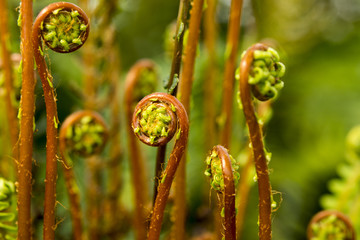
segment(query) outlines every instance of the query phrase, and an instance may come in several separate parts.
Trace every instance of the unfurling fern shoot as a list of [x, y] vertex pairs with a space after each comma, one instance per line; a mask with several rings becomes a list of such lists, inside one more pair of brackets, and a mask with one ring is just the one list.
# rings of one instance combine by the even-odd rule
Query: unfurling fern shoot
[[15, 194], [15, 187], [14, 183], [3, 178], [0, 178], [0, 239], [12, 240], [16, 240], [17, 238], [17, 228], [18, 230], [15, 220], [16, 219], [15, 208], [12, 206], [15, 201], [13, 201], [13, 197]]
[[133, 116], [132, 127], [135, 134], [141, 141], [150, 146], [158, 146], [168, 143], [175, 135], [175, 144], [170, 156], [166, 167], [161, 178], [158, 189], [158, 194], [156, 198], [151, 218], [151, 221], [148, 236], [148, 240], [158, 240], [160, 236], [162, 222], [165, 208], [175, 174], [184, 153], [188, 138], [189, 123], [187, 114], [182, 104], [173, 96], [163, 93], [154, 93], [147, 96], [140, 101], [136, 107]]
[[86, 40], [89, 33], [89, 20], [85, 13], [77, 6], [71, 3], [63, 2], [59, 2], [48, 5], [41, 11], [35, 20], [32, 32], [33, 47], [37, 69], [40, 76], [43, 88], [46, 107], [47, 122], [46, 163], [45, 190], [44, 213], [44, 226], [43, 239], [52, 240], [55, 238], [55, 213], [56, 191], [57, 167], [57, 135], [58, 121], [56, 101], [56, 96], [54, 90], [52, 77], [47, 67], [44, 56], [43, 47], [44, 44], [54, 51], [62, 53], [66, 53], [74, 51], [82, 46]]
[[140, 152], [138, 142], [131, 127], [131, 123], [134, 109], [137, 103], [145, 96], [154, 92], [157, 84], [157, 75], [154, 62], [148, 59], [143, 59], [136, 62], [129, 71], [126, 77], [125, 84], [125, 108], [127, 121], [129, 158], [131, 169], [131, 174], [134, 191], [134, 197], [135, 205], [134, 209], [135, 213], [134, 220], [134, 227], [136, 238], [138, 240], [142, 240], [146, 238], [146, 233], [148, 212], [147, 212], [145, 207], [149, 201], [148, 186], [146, 180], [146, 174], [143, 157]]
[[255, 112], [253, 101], [253, 96], [262, 102], [277, 97], [279, 91], [283, 86], [283, 82], [279, 79], [285, 74], [285, 68], [283, 64], [279, 62], [279, 55], [275, 50], [262, 44], [255, 44], [247, 50], [242, 58], [240, 65], [240, 97], [249, 132], [250, 142], [253, 152], [258, 183], [259, 199], [259, 234], [260, 240], [268, 240], [272, 238], [271, 229], [271, 187], [269, 178], [268, 163], [268, 158], [264, 147], [262, 130], [259, 125]]
[[239, 166], [233, 158], [229, 155], [227, 150], [221, 145], [216, 145], [212, 150], [210, 155], [206, 159], [207, 168], [205, 172], [206, 176], [210, 177], [211, 188], [217, 192], [218, 196], [219, 205], [221, 210], [221, 215], [223, 224], [223, 239], [230, 240], [236, 240], [236, 225], [235, 196], [235, 187], [239, 181], [240, 175], [237, 171], [239, 168]]
[[354, 229], [352, 224], [349, 218], [341, 212], [333, 210], [325, 210], [316, 214], [311, 220], [308, 226], [307, 231], [307, 240], [327, 240], [331, 239], [344, 240], [355, 240], [356, 238]]
[[77, 240], [82, 240], [83, 228], [81, 214], [79, 189], [76, 183], [72, 167], [73, 165], [69, 156], [73, 153], [82, 157], [87, 157], [100, 154], [104, 147], [108, 137], [108, 130], [105, 122], [99, 114], [93, 111], [86, 111], [79, 111], [72, 114], [65, 120], [60, 130], [59, 137], [59, 148], [63, 164], [64, 177], [69, 197], [70, 209], [72, 220], [74, 239]]

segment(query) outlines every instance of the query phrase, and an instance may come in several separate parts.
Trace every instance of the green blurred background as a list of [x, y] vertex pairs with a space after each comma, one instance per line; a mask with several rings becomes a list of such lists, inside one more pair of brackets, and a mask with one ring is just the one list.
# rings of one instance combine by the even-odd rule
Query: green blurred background
[[[360, 0], [245, 0], [242, 18], [239, 55], [238, 62], [242, 51], [257, 41], [271, 38], [288, 69], [284, 78], [285, 86], [277, 100], [273, 105], [273, 116], [267, 127], [265, 135], [267, 146], [273, 155], [270, 165], [273, 189], [282, 193], [282, 202], [278, 211], [273, 214], [273, 238], [279, 240], [288, 240], [305, 239], [306, 227], [312, 215], [321, 209], [319, 200], [322, 195], [329, 192], [327, 185], [329, 179], [337, 177], [336, 167], [345, 161], [345, 138], [348, 131], [360, 121]], [[162, 82], [169, 75], [171, 61], [164, 50], [164, 38], [167, 26], [177, 18], [178, 1], [160, 0], [119, 0], [119, 6], [112, 20], [116, 35], [116, 41], [121, 60], [119, 80], [121, 93], [118, 101], [123, 101], [123, 87], [124, 77], [128, 70], [139, 58], [152, 58], [158, 65], [160, 76], [158, 91], [163, 91]], [[208, 103], [203, 97], [207, 56], [201, 36], [192, 98], [191, 125], [187, 169], [188, 189], [188, 231], [189, 237], [203, 230], [200, 221], [210, 216], [202, 210], [209, 207], [209, 185], [202, 173], [205, 169], [204, 159], [210, 149], [206, 149], [206, 135], [203, 125], [204, 116], [203, 109], [204, 104], [213, 104], [219, 114], [220, 102]], [[83, 69], [79, 52], [64, 55], [48, 52], [57, 92], [60, 123], [73, 111], [82, 108], [82, 101], [73, 89], [81, 89]], [[36, 91], [36, 125], [34, 158], [36, 162], [33, 173], [36, 178], [33, 189], [35, 202], [33, 212], [41, 217], [45, 156], [45, 109], [42, 97], [42, 90], [38, 80]], [[217, 62], [219, 71], [216, 82], [218, 86], [215, 99], [220, 100], [221, 93], [222, 72], [224, 67], [225, 44], [230, 0], [218, 0], [216, 19], [218, 25], [217, 52]], [[234, 103], [233, 133], [230, 152], [236, 159], [246, 144], [246, 135], [242, 111]], [[132, 198], [128, 167], [124, 116], [121, 110], [121, 141], [124, 159], [122, 175], [124, 184], [122, 192], [125, 207], [131, 209]], [[243, 239], [257, 239], [257, 189], [254, 183], [251, 193]], [[16, 24], [18, 1], [8, 0], [10, 10], [12, 47], [13, 52], [19, 52], [19, 29]], [[58, 218], [65, 220], [57, 228], [57, 239], [69, 239], [70, 223], [69, 214], [66, 209], [58, 205]], [[9, 153], [6, 147], [6, 124], [4, 106], [1, 102], [1, 157], [6, 158]], [[76, 176], [81, 187], [86, 184], [83, 168], [84, 162], [80, 160], [75, 167]], [[59, 201], [66, 206], [67, 199], [61, 173], [59, 171], [58, 194]], [[153, 175], [153, 161], [156, 150], [145, 146], [143, 150], [148, 158], [149, 176]], [[34, 5], [34, 17], [44, 7], [53, 1], [35, 0]], [[41, 221], [34, 219], [38, 227], [37, 232], [41, 231]], [[92, 30], [96, 31], [96, 21], [92, 21]], [[98, 1], [90, 1], [91, 6], [96, 6]], [[108, 117], [109, 113], [105, 110], [102, 115]], [[128, 239], [134, 238], [129, 232]]]

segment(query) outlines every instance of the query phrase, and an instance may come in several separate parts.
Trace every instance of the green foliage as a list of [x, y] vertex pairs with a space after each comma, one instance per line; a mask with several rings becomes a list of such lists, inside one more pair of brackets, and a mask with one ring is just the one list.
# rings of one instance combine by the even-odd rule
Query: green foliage
[[15, 187], [13, 183], [4, 179], [5, 178], [0, 178], [0, 239], [11, 240], [16, 240], [17, 232], [17, 227], [15, 222], [16, 214], [16, 210], [11, 206], [14, 204], [13, 197], [15, 194]]
[[346, 141], [347, 145], [347, 149], [348, 163], [344, 163], [338, 166], [337, 170], [340, 178], [333, 179], [329, 181], [328, 186], [332, 194], [326, 194], [321, 198], [321, 202], [322, 206], [326, 209], [335, 209], [342, 212], [347, 215], [348, 215], [357, 231], [356, 232], [360, 233], [360, 218], [358, 213], [360, 210], [360, 158], [359, 152], [360, 146], [360, 126], [355, 126], [357, 127], [352, 128], [347, 137]]

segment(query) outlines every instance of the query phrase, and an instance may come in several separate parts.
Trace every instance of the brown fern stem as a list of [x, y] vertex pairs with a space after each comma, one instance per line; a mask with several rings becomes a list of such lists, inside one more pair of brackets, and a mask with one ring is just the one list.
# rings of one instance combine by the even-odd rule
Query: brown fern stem
[[247, 50], [240, 64], [240, 95], [244, 113], [249, 131], [250, 140], [252, 147], [257, 177], [259, 196], [259, 234], [260, 240], [269, 240], [272, 238], [271, 227], [271, 187], [269, 178], [269, 174], [266, 157], [264, 150], [263, 137], [262, 132], [257, 119], [252, 101], [251, 89], [248, 83], [249, 72], [254, 58], [253, 54], [255, 50], [267, 50], [266, 46], [262, 44], [255, 44]]
[[221, 162], [222, 171], [224, 179], [224, 193], [218, 193], [218, 197], [221, 202], [220, 206], [224, 207], [224, 214], [223, 222], [224, 236], [226, 240], [236, 240], [236, 226], [235, 222], [236, 218], [235, 203], [235, 187], [233, 173], [233, 169], [231, 164], [231, 160], [227, 150], [221, 145], [218, 145], [214, 147], [215, 152], [216, 151]]
[[[41, 25], [45, 18], [55, 10], [61, 8], [63, 9], [76, 10], [83, 16], [88, 26], [89, 21], [87, 18], [85, 13], [77, 6], [73, 4], [65, 2], [59, 2], [48, 5], [38, 15], [33, 25], [32, 35], [33, 49], [37, 68], [42, 84], [44, 92], [44, 96], [46, 107], [47, 124], [46, 131], [47, 140], [46, 141], [46, 165], [45, 188], [44, 211], [44, 222], [43, 237], [44, 239], [51, 240], [55, 238], [55, 215], [56, 193], [57, 169], [57, 136], [58, 134], [57, 129], [58, 121], [56, 100], [56, 96], [52, 84], [52, 77], [47, 67], [45, 60], [43, 56], [41, 40]], [[87, 27], [87, 35], [89, 31], [89, 27]], [[72, 51], [76, 50], [77, 49], [72, 49]]]
[[[184, 58], [183, 67], [180, 75], [179, 90], [177, 96], [181, 103], [183, 104], [188, 115], [190, 115], [190, 102], [193, 79], [194, 71], [195, 61], [200, 30], [200, 26], [204, 0], [194, 0], [192, 3], [192, 8], [190, 12], [189, 31], [188, 40], [184, 50]], [[176, 226], [172, 235], [178, 239], [185, 239], [185, 230], [186, 208], [186, 159], [184, 157], [179, 166], [175, 181], [175, 195], [173, 215], [175, 216], [174, 226]]]
[[235, 72], [238, 48], [238, 42], [240, 30], [240, 26], [241, 16], [242, 10], [243, 0], [232, 0], [231, 2], [230, 15], [228, 27], [227, 39], [226, 48], [226, 61], [225, 66], [223, 86], [222, 115], [225, 120], [221, 133], [221, 144], [228, 148], [231, 140], [231, 129], [232, 117], [233, 99], [235, 76]]
[[[6, 0], [0, 0], [0, 26], [2, 57], [3, 66], [5, 81], [5, 90], [6, 88], [5, 97], [5, 101], [9, 131], [10, 133], [11, 150], [12, 156], [17, 162], [18, 156], [18, 148], [17, 143], [19, 135], [19, 129], [17, 117], [17, 109], [13, 102], [16, 100], [11, 98], [14, 97], [13, 76], [13, 72], [11, 56], [9, 45], [11, 40], [10, 37], [10, 33], [8, 27], [8, 14]], [[15, 160], [12, 165], [13, 169], [16, 170]]]
[[[183, 106], [174, 96], [163, 93], [154, 93], [147, 96], [140, 101], [135, 109], [133, 116], [132, 126], [139, 139], [148, 145], [157, 146], [165, 144], [173, 137], [176, 131], [176, 139], [175, 144], [161, 179], [158, 190], [158, 194], [155, 203], [152, 214], [148, 236], [147, 240], [158, 240], [160, 236], [162, 222], [165, 208], [175, 174], [184, 153], [188, 138], [189, 124], [186, 112]], [[145, 109], [148, 105], [153, 103], [154, 100], [157, 104], [166, 108], [167, 113], [173, 116], [169, 125], [169, 132], [168, 136], [159, 138], [155, 143], [152, 143], [148, 136], [140, 131], [136, 131], [140, 125], [138, 116], [139, 114], [139, 110]]]
[[33, 0], [23, 0], [21, 3], [20, 14], [21, 12], [21, 52], [23, 65], [22, 66], [22, 79], [21, 100], [20, 105], [21, 111], [19, 152], [18, 175], [18, 181], [19, 185], [18, 190], [18, 200], [17, 204], [18, 208], [18, 238], [21, 239], [28, 240], [32, 238], [31, 213], [31, 201], [32, 179], [31, 170], [32, 172], [33, 135], [33, 120], [35, 108], [35, 101], [34, 92], [35, 88], [33, 51], [31, 35], [33, 16]]

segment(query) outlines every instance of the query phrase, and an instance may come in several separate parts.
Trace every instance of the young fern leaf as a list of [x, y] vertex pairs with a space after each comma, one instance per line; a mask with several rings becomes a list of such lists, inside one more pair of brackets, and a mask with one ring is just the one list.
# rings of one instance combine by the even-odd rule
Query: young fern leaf
[[17, 231], [18, 229], [15, 220], [16, 217], [15, 208], [12, 208], [13, 202], [13, 197], [15, 194], [15, 184], [3, 178], [0, 178], [0, 239], [12, 240], [16, 240], [17, 238]]
[[341, 212], [333, 210], [326, 210], [318, 213], [312, 218], [308, 226], [307, 231], [307, 240], [326, 240], [330, 239], [347, 240], [356, 240], [355, 233], [352, 223], [349, 218]]
[[71, 3], [63, 2], [57, 2], [49, 5], [40, 12], [34, 22], [32, 30], [32, 36], [33, 48], [37, 69], [40, 76], [43, 88], [46, 107], [47, 122], [46, 163], [45, 189], [44, 212], [44, 224], [43, 239], [52, 240], [55, 238], [55, 216], [56, 190], [57, 168], [57, 160], [56, 156], [57, 150], [57, 128], [58, 120], [57, 113], [56, 98], [52, 82], [53, 79], [48, 69], [43, 55], [42, 44], [43, 42], [51, 49], [57, 52], [65, 53], [74, 51], [81, 47], [86, 40], [89, 33], [89, 20], [85, 13], [77, 6]]
[[240, 97], [249, 132], [250, 142], [252, 147], [258, 183], [259, 199], [259, 234], [260, 240], [268, 240], [272, 238], [271, 227], [271, 214], [272, 210], [271, 206], [272, 200], [271, 201], [272, 192], [269, 178], [268, 163], [268, 157], [265, 150], [263, 140], [263, 135], [255, 111], [252, 100], [252, 96], [262, 101], [274, 98], [278, 95], [278, 91], [284, 86], [280, 79], [284, 74], [284, 70], [283, 65], [278, 62], [279, 60], [278, 54], [272, 49], [262, 44], [255, 44], [244, 53], [240, 65]]
[[204, 174], [210, 178], [211, 188], [215, 190], [218, 194], [219, 203], [221, 211], [221, 216], [223, 220], [223, 237], [227, 240], [236, 240], [236, 227], [235, 192], [235, 188], [240, 179], [240, 175], [237, 171], [239, 168], [239, 166], [235, 160], [229, 155], [227, 150], [223, 146], [217, 145], [212, 150], [210, 155], [206, 159], [207, 168]]
[[79, 155], [83, 157], [87, 157], [100, 154], [104, 147], [108, 138], [108, 130], [105, 122], [101, 116], [97, 113], [92, 111], [79, 111], [72, 114], [68, 117], [66, 119], [61, 127], [59, 135], [59, 149], [63, 163], [63, 167], [65, 182], [69, 197], [70, 207], [70, 211], [72, 219], [73, 233], [75, 240], [82, 240], [83, 230], [81, 214], [79, 190], [76, 183], [69, 156], [71, 153]]
[[346, 140], [346, 153], [347, 163], [342, 163], [337, 169], [340, 178], [332, 179], [328, 182], [328, 186], [331, 193], [321, 197], [320, 202], [324, 209], [331, 209], [339, 211], [347, 215], [351, 220], [356, 231], [359, 232], [360, 230], [359, 212], [360, 208], [359, 202], [360, 200], [358, 192], [359, 192], [360, 166], [360, 125], [359, 125], [352, 128], [348, 134]]
[[[162, 222], [165, 208], [174, 176], [180, 162], [184, 153], [188, 137], [189, 123], [186, 111], [181, 103], [173, 96], [163, 93], [154, 93], [147, 96], [140, 101], [136, 107], [133, 115], [132, 126], [135, 135], [144, 143], [151, 146], [160, 146], [169, 142], [174, 136], [176, 132], [178, 137], [176, 138], [174, 147], [162, 176], [158, 189], [158, 194], [156, 198], [151, 219], [148, 236], [147, 240], [158, 240], [160, 236]], [[173, 110], [175, 106], [175, 113]]]

